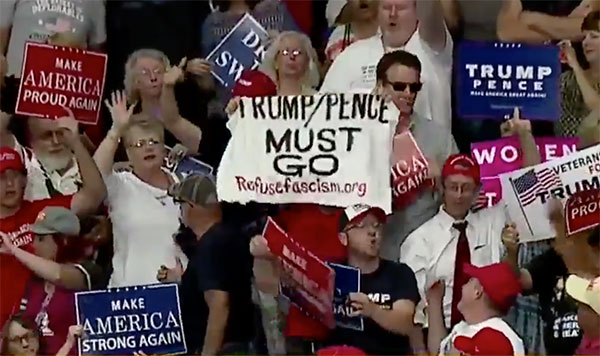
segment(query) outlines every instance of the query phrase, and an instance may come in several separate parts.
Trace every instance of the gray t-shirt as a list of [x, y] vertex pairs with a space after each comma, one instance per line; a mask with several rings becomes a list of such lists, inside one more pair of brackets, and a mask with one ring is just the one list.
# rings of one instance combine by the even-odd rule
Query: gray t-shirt
[[[384, 229], [381, 251], [382, 258], [398, 262], [400, 257], [400, 246], [409, 234], [438, 213], [441, 202], [441, 197], [431, 190], [425, 190], [414, 202], [405, 208], [394, 212], [388, 219]], [[458, 153], [458, 149], [452, 135], [435, 121], [413, 114], [411, 132], [417, 144], [425, 157], [435, 161], [440, 169], [450, 154]]]
[[89, 47], [100, 44], [106, 41], [105, 14], [104, 0], [0, 0], [0, 27], [11, 29], [7, 53], [8, 67], [8, 75], [20, 76], [24, 50], [25, 42], [30, 41], [45, 43], [53, 34], [68, 32], [82, 43], [86, 43]]

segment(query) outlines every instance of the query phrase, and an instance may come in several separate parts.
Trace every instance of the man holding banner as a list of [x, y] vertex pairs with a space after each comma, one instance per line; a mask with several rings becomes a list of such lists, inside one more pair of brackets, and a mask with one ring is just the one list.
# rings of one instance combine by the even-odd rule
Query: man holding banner
[[384, 260], [379, 257], [383, 225], [386, 219], [385, 213], [381, 209], [359, 204], [346, 208], [340, 220], [340, 240], [348, 250], [348, 264], [361, 270], [360, 293], [349, 293], [348, 302], [355, 314], [365, 317], [364, 330], [360, 331], [337, 327], [331, 341], [338, 345], [344, 344], [357, 347], [372, 355], [401, 355], [412, 354], [408, 336], [413, 329], [414, 309], [420, 298], [415, 277], [411, 269], [405, 264]]

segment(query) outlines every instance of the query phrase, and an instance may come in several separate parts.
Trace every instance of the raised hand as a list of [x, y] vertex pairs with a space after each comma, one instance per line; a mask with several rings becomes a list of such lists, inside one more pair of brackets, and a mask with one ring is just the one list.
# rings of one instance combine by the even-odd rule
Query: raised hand
[[568, 65], [572, 68], [573, 68], [580, 65], [579, 64], [574, 48], [573, 48], [570, 40], [564, 40], [560, 42], [559, 41], [559, 45], [561, 49], [561, 50], [564, 54]]
[[504, 137], [522, 133], [531, 132], [531, 122], [528, 120], [521, 119], [520, 115], [520, 111], [516, 106], [513, 112], [513, 116], [508, 120], [504, 122], [501, 126], [501, 135]]
[[62, 132], [68, 145], [72, 146], [74, 140], [78, 140], [79, 138], [78, 123], [74, 116], [74, 115], [71, 109], [67, 107], [62, 107], [67, 113], [67, 115], [56, 119], [58, 127]]
[[273, 256], [269, 249], [267, 241], [265, 237], [261, 235], [256, 235], [251, 239], [250, 244], [250, 250], [251, 254], [255, 257], [264, 258], [269, 258]]
[[519, 233], [516, 227], [516, 223], [507, 223], [503, 229], [501, 237], [504, 244], [508, 252], [514, 254], [518, 254], [519, 244]]
[[185, 70], [190, 73], [198, 76], [206, 74], [210, 72], [211, 70], [211, 63], [204, 59], [196, 58], [187, 62], [187, 65], [185, 66]]
[[426, 292], [426, 299], [428, 304], [437, 304], [441, 305], [445, 294], [445, 284], [443, 280], [438, 280], [432, 284]]
[[183, 80], [184, 76], [184, 72], [183, 69], [186, 65], [187, 59], [188, 58], [184, 57], [177, 66], [170, 67], [164, 75], [163, 80], [163, 85], [168, 86], [173, 86], [177, 83]]
[[113, 129], [117, 131], [118, 134], [122, 134], [127, 127], [130, 121], [136, 103], [132, 104], [128, 107], [127, 104], [127, 99], [125, 93], [121, 91], [116, 91], [111, 94], [111, 101], [105, 100], [104, 102], [110, 113], [113, 121]]

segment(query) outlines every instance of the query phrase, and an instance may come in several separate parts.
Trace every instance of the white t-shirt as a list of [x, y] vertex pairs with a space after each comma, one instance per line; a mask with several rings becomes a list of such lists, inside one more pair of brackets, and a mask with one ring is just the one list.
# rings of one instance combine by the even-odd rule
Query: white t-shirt
[[346, 29], [348, 25], [340, 25], [335, 28], [329, 37], [327, 45], [325, 51], [326, 58], [331, 61], [334, 61], [337, 57], [337, 56], [357, 40], [351, 30], [347, 39], [345, 44], [345, 39]]
[[[423, 84], [423, 88], [416, 98], [415, 111], [424, 117], [434, 120], [450, 132], [451, 122], [451, 92], [452, 58], [453, 43], [450, 35], [447, 31], [445, 48], [440, 52], [434, 50], [421, 38], [418, 28], [403, 48], [398, 48], [416, 55], [422, 63], [421, 80]], [[367, 39], [357, 41], [343, 51], [335, 60], [329, 69], [324, 79], [320, 92], [325, 93], [371, 93], [376, 85], [376, 68], [385, 51], [380, 33]]]
[[187, 259], [173, 239], [173, 234], [178, 231], [180, 213], [179, 204], [175, 203], [166, 191], [152, 186], [142, 181], [130, 171], [114, 172], [105, 178], [108, 194], [107, 200], [113, 228], [114, 255], [112, 260], [113, 270], [109, 284], [110, 288], [158, 283], [156, 278], [157, 272], [162, 264], [173, 269], [176, 265], [176, 259], [180, 258], [184, 268], [187, 264]]
[[456, 337], [463, 336], [471, 338], [482, 329], [489, 328], [499, 331], [510, 341], [515, 355], [525, 355], [525, 352], [522, 340], [511, 328], [507, 323], [500, 318], [495, 317], [486, 320], [480, 323], [471, 325], [463, 321], [454, 326], [454, 327], [448, 336], [440, 343], [440, 355], [456, 355], [457, 353], [454, 349], [454, 341]]

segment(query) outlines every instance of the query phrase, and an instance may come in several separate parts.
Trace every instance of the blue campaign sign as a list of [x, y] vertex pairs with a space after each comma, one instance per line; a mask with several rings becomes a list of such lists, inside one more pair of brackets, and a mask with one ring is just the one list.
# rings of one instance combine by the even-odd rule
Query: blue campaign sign
[[183, 330], [179, 303], [178, 288], [176, 284], [160, 284], [154, 285], [108, 290], [83, 292], [76, 293], [76, 310], [78, 324], [83, 326], [85, 337], [79, 341], [79, 355], [129, 355], [140, 351], [148, 355], [157, 354], [179, 354], [187, 352]]
[[334, 311], [336, 322], [336, 326], [361, 331], [364, 329], [363, 317], [351, 317], [347, 315], [353, 310], [347, 303], [348, 294], [352, 292], [360, 292], [360, 270], [356, 268], [332, 263], [327, 264], [335, 271]]
[[267, 31], [250, 15], [246, 14], [242, 18], [206, 58], [212, 65], [212, 75], [225, 87], [232, 88], [235, 83], [240, 77], [244, 69], [257, 69], [264, 57], [265, 53], [265, 45], [269, 38]]
[[457, 79], [457, 98], [459, 116], [464, 119], [502, 119], [507, 115], [511, 115], [515, 107], [520, 108], [523, 119], [557, 121], [560, 115], [560, 78], [561, 70], [558, 47], [554, 45], [532, 45], [508, 43], [477, 42], [465, 41], [459, 47], [456, 71]]

